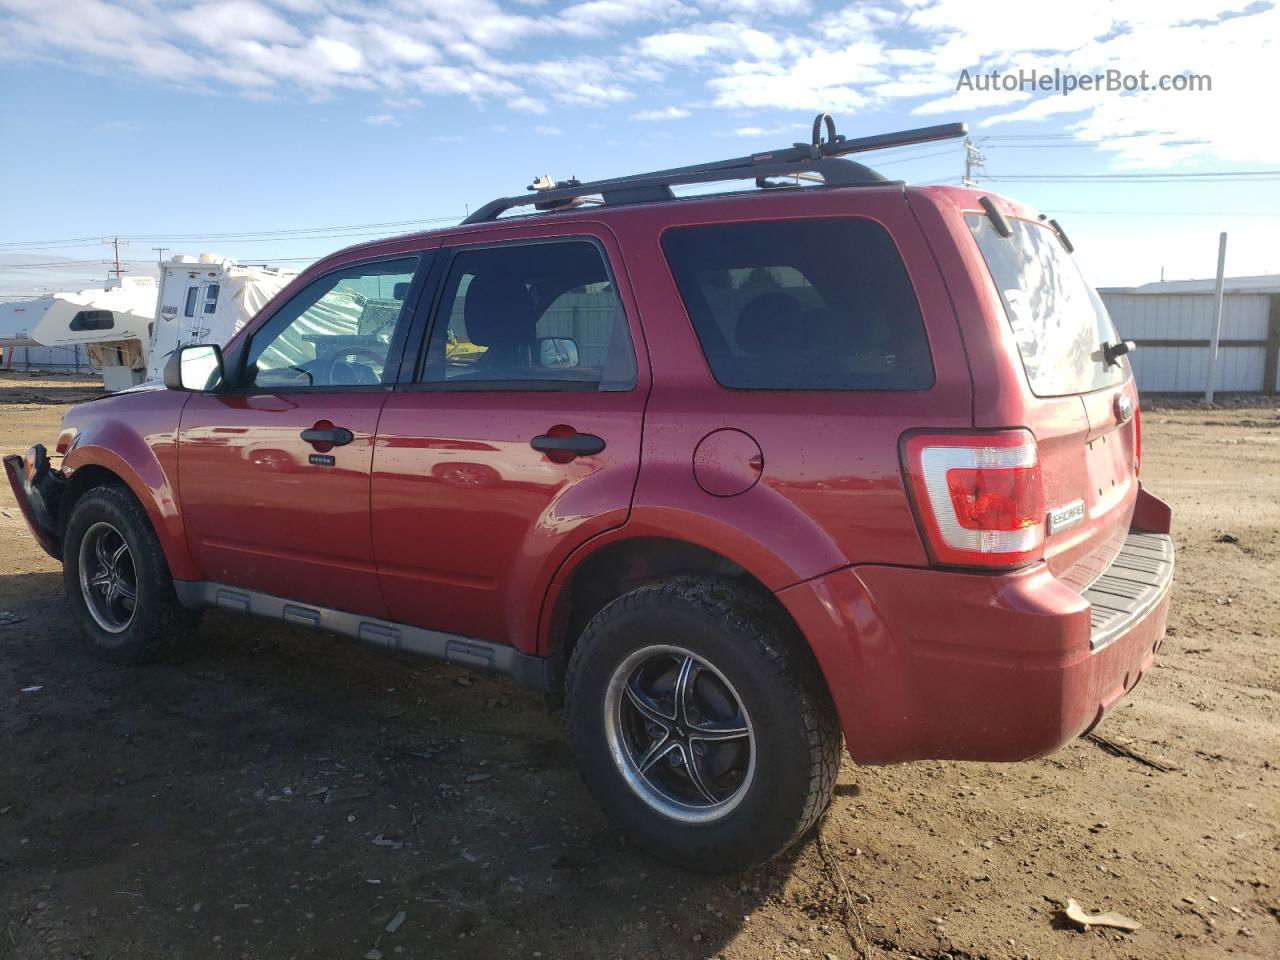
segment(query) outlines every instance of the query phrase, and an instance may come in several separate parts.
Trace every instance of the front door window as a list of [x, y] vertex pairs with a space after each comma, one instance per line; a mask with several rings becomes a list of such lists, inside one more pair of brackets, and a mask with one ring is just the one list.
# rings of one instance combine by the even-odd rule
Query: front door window
[[402, 259], [362, 264], [335, 271], [312, 282], [267, 321], [251, 338], [241, 385], [270, 389], [330, 389], [335, 387], [376, 386], [393, 381], [395, 371], [387, 369], [392, 342], [401, 318], [406, 315], [406, 299], [418, 262], [417, 258]]

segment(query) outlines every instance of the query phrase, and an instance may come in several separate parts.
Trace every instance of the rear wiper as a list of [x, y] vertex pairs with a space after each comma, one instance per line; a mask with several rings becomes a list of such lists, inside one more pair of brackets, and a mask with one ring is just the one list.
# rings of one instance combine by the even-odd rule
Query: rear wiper
[[1105, 341], [1102, 345], [1103, 358], [1106, 366], [1111, 366], [1117, 364], [1120, 357], [1125, 355], [1136, 349], [1135, 341], [1123, 340], [1113, 343]]
[[1054, 230], [1063, 246], [1068, 253], [1073, 253], [1075, 248], [1067, 236], [1063, 228], [1056, 219], [1049, 219], [1047, 222]]

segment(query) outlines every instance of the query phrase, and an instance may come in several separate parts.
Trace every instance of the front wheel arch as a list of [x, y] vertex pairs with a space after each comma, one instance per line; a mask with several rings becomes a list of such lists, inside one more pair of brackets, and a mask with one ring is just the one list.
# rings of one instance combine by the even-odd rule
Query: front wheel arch
[[58, 506], [58, 535], [60, 539], [65, 535], [67, 525], [77, 503], [84, 495], [93, 488], [110, 485], [128, 486], [125, 480], [118, 474], [107, 468], [97, 464], [86, 464], [73, 472], [67, 480], [62, 492]]

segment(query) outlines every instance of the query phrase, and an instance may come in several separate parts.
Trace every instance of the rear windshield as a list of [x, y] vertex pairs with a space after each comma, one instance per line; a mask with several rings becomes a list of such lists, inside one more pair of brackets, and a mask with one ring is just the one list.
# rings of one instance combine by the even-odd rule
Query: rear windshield
[[965, 217], [982, 253], [1001, 299], [1032, 391], [1039, 396], [1058, 396], [1084, 393], [1121, 382], [1126, 374], [1123, 362], [1108, 366], [1103, 355], [1102, 345], [1119, 339], [1108, 313], [1095, 289], [1088, 283], [1054, 231], [1047, 226], [1011, 219], [1012, 236], [1001, 238], [986, 215], [970, 214]]
[[906, 269], [890, 237], [880, 225], [863, 219], [835, 218], [706, 225], [671, 229], [663, 235], [662, 246], [714, 377], [723, 386], [747, 389], [823, 390], [919, 390], [933, 384], [933, 369], [923, 322]]

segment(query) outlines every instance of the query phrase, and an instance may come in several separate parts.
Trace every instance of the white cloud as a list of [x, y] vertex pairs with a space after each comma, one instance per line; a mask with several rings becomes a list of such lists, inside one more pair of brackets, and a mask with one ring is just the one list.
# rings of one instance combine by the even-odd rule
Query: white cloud
[[364, 123], [375, 126], [394, 126], [399, 125], [399, 121], [394, 115], [388, 114], [367, 115], [364, 119]]
[[311, 44], [318, 53], [335, 69], [342, 72], [351, 72], [358, 71], [364, 63], [364, 57], [360, 51], [346, 42], [325, 37], [315, 37]]
[[521, 95], [507, 99], [507, 106], [514, 110], [536, 114], [546, 114], [550, 109], [545, 100], [525, 95]]
[[692, 112], [683, 108], [671, 106], [663, 108], [649, 109], [639, 111], [631, 115], [632, 119], [644, 121], [657, 121], [689, 117]]
[[[1259, 122], [1247, 105], [1258, 90], [1258, 78], [1266, 76], [1280, 57], [1280, 10], [1276, 7], [1215, 22], [1217, 13], [1244, 5], [1236, 0], [1221, 0], [1209, 9], [1180, 1], [1158, 7], [1124, 6], [1126, 30], [1116, 30], [1062, 54], [1063, 68], [1091, 75], [1111, 69], [1134, 74], [1147, 69], [1152, 84], [1163, 74], [1202, 73], [1212, 77], [1212, 92], [1149, 91], [1122, 95], [1111, 91], [1075, 91], [1068, 95], [1044, 93], [1018, 109], [997, 113], [980, 121], [983, 126], [1044, 119], [1072, 113], [1068, 128], [1083, 139], [1095, 141], [1124, 165], [1169, 166], [1189, 158], [1206, 157], [1243, 163], [1272, 163], [1280, 153], [1280, 132], [1273, 123]], [[1041, 66], [1045, 61], [1019, 55], [1010, 62]]]
[[726, 12], [747, 15], [759, 15], [763, 9], [776, 16], [797, 16], [812, 13], [813, 7], [809, 0], [770, 0], [766, 7], [760, 0], [704, 0], [703, 5], [709, 8], [721, 10]]
[[639, 50], [642, 55], [673, 63], [684, 63], [698, 60], [719, 49], [723, 50], [728, 44], [725, 38], [704, 33], [685, 31], [672, 31], [644, 37], [639, 41]]
[[541, 135], [548, 136], [560, 136], [564, 132], [559, 128], [554, 126], [540, 125], [534, 128], [535, 132]]
[[676, 0], [587, 0], [561, 9], [559, 17], [582, 28], [584, 32], [593, 32], [602, 28], [648, 20], [663, 20], [695, 13], [694, 9]]
[[219, 2], [203, 2], [174, 14], [173, 21], [180, 31], [189, 34], [208, 46], [213, 46], [231, 40], [243, 38], [288, 43], [300, 42], [301, 37], [298, 30], [275, 11], [252, 0], [219, 0]]
[[[1164, 163], [1203, 156], [1251, 163], [1280, 156], [1280, 129], [1260, 118], [1261, 93], [1280, 52], [1280, 8], [1250, 0], [1081, 0], [1058, 10], [1024, 0], [991, 0], [977, 16], [970, 0], [843, 0], [821, 10], [808, 0], [577, 0], [385, 0], [0, 0], [0, 58], [56, 60], [84, 69], [126, 71], [187, 89], [234, 90], [256, 99], [324, 99], [352, 89], [380, 95], [391, 109], [433, 97], [461, 97], [536, 115], [566, 108], [629, 106], [632, 119], [677, 119], [690, 103], [727, 111], [739, 129], [769, 129], [781, 111], [888, 109], [986, 124], [1062, 122], [1125, 164]], [[1214, 92], [1131, 95], [956, 91], [958, 72], [1021, 68], [1210, 73]]]

